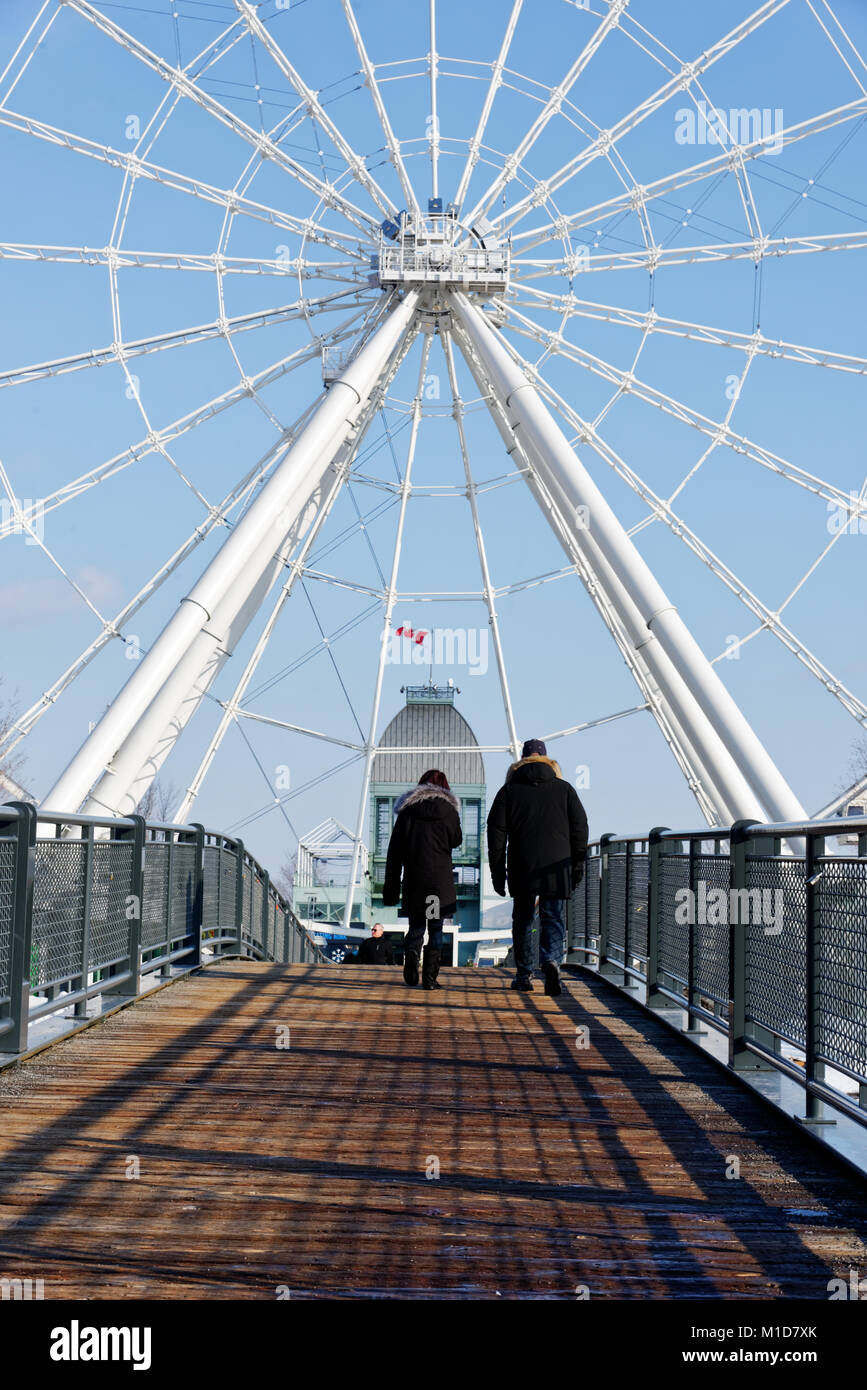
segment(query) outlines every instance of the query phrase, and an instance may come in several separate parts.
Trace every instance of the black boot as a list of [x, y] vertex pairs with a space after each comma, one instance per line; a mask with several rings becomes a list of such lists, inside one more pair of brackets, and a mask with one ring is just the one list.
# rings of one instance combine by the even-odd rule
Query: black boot
[[544, 989], [545, 994], [551, 996], [558, 996], [562, 993], [561, 988], [559, 971], [555, 963], [550, 962], [543, 965], [543, 972], [545, 984]]
[[408, 947], [404, 952], [403, 967], [403, 977], [407, 985], [414, 986], [418, 985], [419, 973], [419, 955], [418, 951]]
[[422, 985], [425, 990], [441, 989], [442, 987], [437, 981], [441, 952], [426, 945], [423, 952]]

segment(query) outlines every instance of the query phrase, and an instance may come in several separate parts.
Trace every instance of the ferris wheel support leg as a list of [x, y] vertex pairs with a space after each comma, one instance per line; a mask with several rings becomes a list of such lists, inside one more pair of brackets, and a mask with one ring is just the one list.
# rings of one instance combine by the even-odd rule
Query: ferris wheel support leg
[[769, 820], [805, 819], [806, 812], [720, 679], [548, 411], [524, 371], [516, 364], [483, 314], [462, 293], [451, 293], [456, 315], [512, 425], [534, 457], [542, 476], [568, 503], [567, 514], [577, 518], [584, 507], [591, 525], [587, 531], [576, 526], [572, 532], [579, 548], [585, 551], [589, 539], [639, 612], [644, 627], [670, 659], [686, 686], [690, 701], [684, 702], [677, 691], [662, 689], [684, 723], [685, 730], [737, 816], [755, 816], [757, 798]]
[[[591, 561], [578, 546], [565, 518], [569, 506], [542, 483], [537, 464], [511, 429], [501, 403], [490, 394], [489, 385], [472, 355], [467, 362], [482, 395], [490, 400], [494, 420], [508, 453], [515, 455], [526, 474], [527, 486], [553, 531], [617, 645], [709, 825], [728, 825], [738, 818], [689, 739], [671, 701], [663, 694], [662, 685], [670, 692], [680, 691], [682, 703], [687, 691], [673, 665], [642, 623], [639, 613], [596, 550]], [[762, 811], [756, 799], [754, 815], [759, 818]], [[744, 795], [751, 795], [744, 782]]]
[[158, 739], [210, 663], [231, 648], [230, 627], [251, 621], [256, 603], [267, 593], [267, 578], [322, 477], [364, 409], [366, 402], [412, 323], [419, 294], [411, 290], [402, 300], [396, 299], [382, 322], [338, 380], [334, 381], [304, 429], [193, 587], [145, 657], [44, 800], [44, 809], [73, 812], [94, 792], [94, 811], [119, 810], [132, 780], [154, 750], [155, 707], [159, 705]]

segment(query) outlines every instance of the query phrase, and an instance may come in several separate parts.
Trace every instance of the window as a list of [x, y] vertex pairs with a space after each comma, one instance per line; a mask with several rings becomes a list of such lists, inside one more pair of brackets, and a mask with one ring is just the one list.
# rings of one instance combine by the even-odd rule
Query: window
[[480, 802], [476, 800], [463, 800], [462, 805], [462, 821], [463, 841], [458, 853], [463, 856], [475, 855], [479, 853], [480, 812]]
[[375, 852], [377, 856], [386, 856], [391, 830], [391, 802], [389, 797], [377, 797], [376, 802], [376, 837]]

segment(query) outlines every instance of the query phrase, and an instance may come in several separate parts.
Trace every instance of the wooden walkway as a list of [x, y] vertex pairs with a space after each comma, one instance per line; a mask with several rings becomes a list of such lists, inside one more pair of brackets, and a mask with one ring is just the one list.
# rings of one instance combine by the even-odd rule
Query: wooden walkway
[[[445, 970], [440, 994], [406, 989], [398, 969], [224, 963], [187, 978], [0, 1075], [0, 1277], [44, 1278], [46, 1298], [576, 1297], [585, 1288], [590, 1298], [827, 1297], [828, 1279], [867, 1269], [867, 1187], [763, 1107], [689, 1045], [596, 978], [570, 979], [560, 999], [511, 993], [504, 970]], [[576, 1048], [577, 1027], [589, 1027], [589, 1048]], [[740, 1179], [725, 1177], [732, 1154], [740, 1161]]]

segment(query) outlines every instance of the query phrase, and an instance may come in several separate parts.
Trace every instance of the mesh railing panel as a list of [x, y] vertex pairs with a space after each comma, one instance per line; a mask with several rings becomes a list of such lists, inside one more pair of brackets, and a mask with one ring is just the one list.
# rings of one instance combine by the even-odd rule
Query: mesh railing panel
[[750, 920], [745, 929], [746, 962], [745, 1009], [747, 1018], [799, 1047], [805, 1043], [805, 998], [806, 892], [803, 860], [756, 856], [747, 862], [747, 888], [761, 895], [761, 902], [754, 896], [750, 906]]
[[725, 895], [725, 906], [722, 912], [709, 912], [704, 915], [723, 918], [718, 922], [696, 921], [693, 929], [694, 969], [694, 986], [700, 993], [721, 1004], [727, 1004], [729, 996], [729, 914], [730, 860], [728, 855], [697, 855], [694, 862], [695, 890], [698, 895], [700, 882], [705, 883], [705, 893], [721, 889]]
[[[659, 859], [659, 880], [658, 943], [659, 966], [670, 977], [684, 984], [688, 984], [689, 925], [678, 920], [675, 915], [679, 905], [676, 896], [679, 890], [689, 889], [689, 857], [681, 854], [662, 854]], [[683, 917], [684, 913], [680, 911], [677, 917]]]
[[649, 874], [649, 855], [644, 852], [634, 852], [630, 858], [629, 883], [629, 913], [628, 950], [630, 955], [646, 960], [648, 953], [648, 896]]
[[245, 862], [242, 871], [243, 878], [242, 901], [242, 929], [245, 934], [249, 934], [251, 922], [252, 875], [250, 865]]
[[176, 843], [173, 848], [171, 875], [170, 938], [172, 942], [177, 942], [193, 932], [196, 886], [196, 848], [194, 844], [186, 843]]
[[816, 894], [816, 1051], [827, 1061], [841, 1065], [856, 1076], [867, 1080], [867, 968], [867, 861], [823, 859], [817, 866], [821, 871]]
[[587, 938], [597, 938], [600, 930], [601, 859], [597, 856], [586, 860], [585, 877], [586, 892], [585, 907], [586, 911], [585, 920]]
[[626, 881], [626, 866], [627, 856], [623, 853], [614, 853], [607, 851], [608, 868], [607, 873], [607, 940], [609, 948], [613, 945], [623, 951], [625, 944]]
[[252, 878], [251, 897], [251, 934], [253, 941], [261, 947], [263, 943], [263, 933], [262, 929], [264, 884], [257, 874], [253, 874]]
[[221, 851], [220, 878], [220, 916], [219, 921], [216, 925], [223, 929], [234, 929], [236, 905], [237, 881], [237, 855], [235, 851], [224, 848]]
[[155, 841], [146, 843], [145, 850], [141, 937], [142, 948], [148, 950], [159, 944], [166, 942], [168, 937], [169, 896], [169, 843]]
[[0, 840], [0, 999], [10, 995], [10, 982], [13, 924], [15, 897], [16, 846], [14, 841]]
[[81, 975], [84, 945], [84, 901], [86, 844], [81, 841], [37, 841], [35, 858], [32, 939], [30, 969], [30, 986], [37, 991], [53, 984], [59, 984]]
[[203, 929], [209, 929], [219, 922], [220, 878], [220, 849], [216, 845], [204, 847], [203, 862]]
[[131, 841], [102, 841], [96, 840], [92, 850], [89, 953], [89, 967], [94, 969], [128, 956], [130, 923], [126, 915], [127, 900], [133, 889], [132, 879], [134, 846]]
[[585, 873], [585, 877], [577, 888], [573, 890], [567, 903], [568, 947], [573, 950], [586, 944], [586, 902], [588, 879]]

